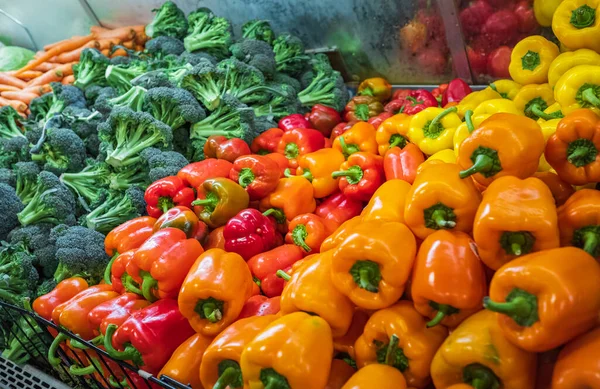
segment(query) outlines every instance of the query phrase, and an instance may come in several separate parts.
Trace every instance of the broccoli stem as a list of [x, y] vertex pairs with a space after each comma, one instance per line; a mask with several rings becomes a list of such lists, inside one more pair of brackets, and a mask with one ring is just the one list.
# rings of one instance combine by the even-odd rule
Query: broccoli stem
[[186, 51], [193, 52], [201, 49], [212, 48], [222, 46], [226, 44], [221, 31], [205, 31], [207, 32], [198, 33], [194, 32], [186, 37], [184, 40], [184, 44]]
[[100, 193], [98, 190], [98, 186], [108, 181], [110, 172], [106, 169], [93, 169], [89, 171], [84, 171], [77, 173], [63, 173], [60, 178], [61, 182], [70, 189], [78, 196], [83, 198], [89, 203], [94, 203], [100, 197]]
[[18, 127], [14, 121], [10, 120], [8, 122], [8, 126], [9, 127], [0, 125], [0, 138], [4, 137], [7, 138], [11, 138], [19, 136], [22, 137], [26, 138], [26, 137], [23, 133]]
[[[115, 149], [108, 155], [107, 154], [106, 162], [112, 166], [117, 167], [124, 167], [129, 166], [138, 162], [139, 158], [138, 154], [143, 150], [152, 146], [162, 140], [159, 134], [152, 134], [143, 138], [145, 130], [142, 126], [138, 126], [133, 134], [127, 134], [129, 139], [127, 141], [119, 143]], [[119, 129], [116, 131], [127, 131], [127, 129]]]
[[53, 188], [47, 190], [40, 194], [36, 193], [31, 200], [18, 215], [18, 219], [23, 226], [25, 226], [43, 221], [54, 222], [58, 221], [53, 216], [52, 210], [47, 209], [42, 200], [46, 196], [57, 191], [59, 189]]

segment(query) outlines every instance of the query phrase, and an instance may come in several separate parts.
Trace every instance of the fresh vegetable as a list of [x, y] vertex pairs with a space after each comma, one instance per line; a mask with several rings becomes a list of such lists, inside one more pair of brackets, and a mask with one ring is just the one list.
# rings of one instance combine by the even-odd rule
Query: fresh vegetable
[[246, 209], [241, 211], [227, 222], [223, 231], [223, 236], [225, 240], [224, 246], [226, 251], [236, 253], [248, 260], [255, 255], [268, 251], [276, 246], [276, 233], [275, 226], [271, 220], [255, 209]]

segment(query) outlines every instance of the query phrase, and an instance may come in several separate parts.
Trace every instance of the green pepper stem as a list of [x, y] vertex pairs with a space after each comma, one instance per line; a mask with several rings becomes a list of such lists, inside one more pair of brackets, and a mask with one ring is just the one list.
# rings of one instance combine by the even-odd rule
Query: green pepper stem
[[355, 108], [355, 114], [357, 118], [363, 121], [367, 121], [368, 120], [370, 116], [368, 115], [370, 114], [369, 107], [367, 104], [357, 104]]
[[436, 316], [430, 321], [425, 325], [429, 328], [432, 327], [433, 327], [441, 323], [446, 316], [446, 313], [440, 310], [438, 312], [437, 310]]
[[142, 294], [147, 301], [152, 302], [158, 301], [154, 293], [154, 289], [158, 286], [158, 281], [152, 277], [152, 276], [149, 272], [145, 272], [141, 271], [140, 274], [142, 277]]
[[281, 209], [275, 208], [271, 208], [262, 213], [265, 216], [270, 216], [272, 215], [274, 217], [278, 224], [284, 224], [286, 220], [286, 217], [284, 213]]
[[345, 140], [343, 135], [342, 134], [339, 138], [339, 140], [340, 146], [345, 157], [347, 158], [352, 154], [360, 151], [360, 149], [357, 145], [353, 144], [348, 145]]
[[291, 276], [289, 274], [282, 270], [278, 270], [276, 273], [276, 276], [285, 280], [286, 282], [290, 280], [291, 278]]
[[287, 159], [292, 159], [296, 158], [299, 154], [299, 148], [297, 144], [293, 143], [288, 143], [285, 147], [285, 155]]
[[135, 282], [131, 276], [126, 274], [125, 281], [124, 283], [123, 281], [123, 285], [128, 292], [134, 293], [139, 295], [143, 295], [142, 291], [140, 290], [138, 286], [136, 286]]
[[311, 251], [311, 247], [307, 245], [305, 240], [308, 236], [308, 233], [305, 225], [301, 224], [298, 224], [292, 231], [292, 237], [294, 244], [295, 244], [303, 249], [307, 253]]
[[77, 365], [71, 365], [69, 368], [69, 373], [78, 376], [88, 375], [92, 374], [96, 372], [96, 367], [92, 364], [86, 367], [82, 367]]
[[577, 29], [581, 29], [586, 28], [591, 26], [595, 23], [596, 15], [596, 10], [586, 4], [585, 4], [572, 11], [570, 21], [571, 25]]
[[260, 373], [260, 379], [264, 386], [264, 389], [290, 389], [290, 386], [285, 377], [281, 375], [271, 368], [263, 368]]
[[218, 199], [214, 197], [206, 197], [208, 198], [195, 200], [190, 204], [193, 206], [206, 206], [215, 207], [218, 203]]
[[110, 387], [119, 388], [129, 388], [129, 386], [127, 382], [127, 378], [124, 378], [122, 381], [118, 382], [113, 375], [110, 375], [108, 378], [109, 384], [112, 386]]
[[415, 98], [411, 96], [408, 96], [404, 99], [411, 102], [413, 106], [419, 104], [423, 104], [424, 102]]
[[463, 382], [464, 382], [476, 389], [493, 389], [501, 387], [501, 382], [491, 369], [484, 365], [475, 363], [467, 366], [463, 369]]
[[[70, 347], [74, 348], [83, 349], [88, 349], [88, 347], [84, 344], [76, 339], [71, 339], [70, 342]], [[102, 344], [104, 335], [100, 334], [94, 338], [88, 341], [88, 342], [93, 344], [95, 345]]]
[[160, 197], [157, 204], [159, 209], [164, 213], [165, 213], [170, 209], [174, 207], [175, 205], [172, 198], [168, 197]]
[[396, 350], [398, 349], [399, 339], [395, 334], [391, 336], [387, 349], [384, 361], [384, 364], [391, 366], [393, 366], [395, 359]]
[[544, 120], [549, 120], [556, 119], [556, 117], [552, 114], [548, 114], [541, 110], [540, 106], [536, 104], [533, 105], [529, 107], [529, 109], [535, 116]]
[[505, 302], [501, 303], [492, 301], [489, 297], [485, 297], [483, 301], [483, 306], [487, 309], [494, 312], [500, 313], [511, 316], [516, 316], [523, 317], [530, 316], [534, 308], [529, 299], [522, 297], [516, 297], [509, 302]]
[[214, 385], [212, 389], [224, 389], [228, 387], [235, 388], [239, 388], [239, 386], [231, 387], [232, 384], [240, 379], [240, 375], [241, 371], [233, 367], [228, 367], [221, 375]]
[[390, 138], [391, 141], [388, 148], [390, 149], [394, 147], [398, 146], [402, 149], [406, 146], [407, 142], [407, 140], [403, 135], [397, 134], [393, 134]]
[[474, 125], [472, 121], [473, 111], [471, 110], [467, 110], [465, 113], [465, 122], [467, 126], [469, 133], [471, 133], [475, 130]]
[[137, 365], [141, 365], [143, 362], [140, 354], [134, 347], [130, 345], [126, 346], [124, 351], [119, 351], [113, 347], [112, 341], [114, 334], [118, 327], [113, 324], [109, 324], [106, 330], [104, 341], [104, 347], [107, 353], [113, 358], [119, 360], [129, 360], [133, 361]]
[[353, 265], [349, 271], [355, 283], [361, 288], [373, 293], [378, 293], [378, 287], [381, 280], [381, 271], [378, 263], [368, 260], [358, 260]]
[[216, 323], [222, 319], [222, 314], [221, 310], [216, 303], [211, 302], [207, 302], [202, 305], [202, 310], [205, 317], [208, 321], [212, 323]]
[[494, 161], [491, 157], [481, 154], [476, 157], [474, 164], [469, 168], [460, 172], [459, 175], [460, 178], [463, 179], [477, 173], [484, 172], [491, 169], [493, 167]]
[[361, 90], [358, 94], [358, 95], [365, 96], [369, 96], [373, 97], [374, 95], [373, 91], [371, 87], [366, 87], [365, 89]]
[[255, 176], [251, 169], [249, 168], [243, 168], [242, 170], [241, 168], [238, 178], [238, 183], [244, 188], [245, 188], [249, 185], [255, 180]]
[[599, 244], [600, 244], [600, 239], [597, 233], [593, 231], [588, 231], [583, 234], [583, 235], [582, 239], [584, 244], [583, 245], [583, 250], [587, 252], [589, 254], [593, 256], [596, 256], [596, 252]]
[[446, 229], [453, 228], [456, 226], [456, 222], [452, 220], [447, 220], [447, 212], [441, 209], [437, 209], [439, 210], [436, 210], [432, 213], [431, 218], [440, 229]]
[[438, 114], [431, 122], [429, 126], [429, 131], [432, 132], [436, 129], [442, 119], [449, 114], [455, 112], [457, 112], [457, 107], [449, 107]]
[[109, 285], [112, 285], [111, 276], [111, 272], [112, 266], [114, 262], [119, 255], [120, 254], [116, 251], [107, 265], [104, 272], [103, 277], [104, 282]]
[[59, 333], [54, 339], [52, 343], [49, 348], [47, 358], [51, 365], [56, 367], [57, 366], [61, 363], [61, 358], [57, 356], [57, 351], [60, 344], [68, 339], [68, 336], [63, 333]]
[[358, 184], [362, 179], [364, 175], [364, 171], [361, 167], [357, 165], [353, 165], [346, 170], [335, 171], [331, 173], [332, 178], [346, 177], [349, 184], [354, 185]]
[[598, 108], [600, 108], [600, 99], [595, 93], [594, 89], [592, 88], [588, 88], [582, 92], [582, 99], [588, 103]]

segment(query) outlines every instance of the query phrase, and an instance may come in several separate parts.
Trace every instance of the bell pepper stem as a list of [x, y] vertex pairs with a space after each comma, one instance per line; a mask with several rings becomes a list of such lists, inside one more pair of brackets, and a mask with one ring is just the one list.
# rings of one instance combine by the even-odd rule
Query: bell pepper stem
[[118, 388], [127, 388], [129, 387], [127, 383], [127, 378], [125, 378], [121, 381], [120, 382], [115, 379], [113, 375], [111, 375], [108, 377], [109, 385], [110, 383], [111, 387]]
[[284, 154], [287, 159], [294, 159], [298, 157], [299, 153], [299, 148], [297, 144], [295, 143], [288, 143], [285, 147]]
[[295, 244], [301, 248], [306, 252], [311, 252], [312, 249], [307, 245], [305, 240], [308, 236], [308, 233], [305, 225], [301, 224], [298, 224], [292, 231], [292, 237], [294, 244]]
[[486, 171], [492, 168], [494, 162], [492, 158], [483, 154], [481, 154], [476, 157], [474, 164], [469, 168], [460, 172], [458, 176], [462, 179], [466, 178], [474, 174]]
[[289, 274], [282, 270], [278, 270], [276, 273], [276, 276], [285, 280], [286, 282], [290, 280], [291, 278], [291, 276]]
[[467, 366], [463, 369], [463, 381], [469, 385], [476, 389], [492, 389], [500, 387], [500, 381], [493, 371], [486, 366], [477, 363], [475, 364], [471, 364]]
[[465, 122], [467, 126], [468, 132], [471, 133], [475, 130], [474, 125], [472, 120], [473, 112], [472, 110], [467, 110], [465, 113]]
[[540, 107], [539, 105], [535, 104], [531, 106], [530, 105], [529, 110], [536, 116], [544, 120], [551, 120], [557, 118], [552, 115], [553, 114], [548, 114], [543, 111]]
[[437, 310], [436, 316], [430, 321], [425, 325], [429, 328], [432, 327], [433, 327], [441, 323], [446, 316], [446, 313], [440, 310], [438, 312]]
[[407, 142], [407, 139], [403, 136], [399, 134], [393, 134], [390, 138], [390, 144], [388, 148], [390, 149], [397, 146], [401, 148], [402, 149], [406, 146]]
[[104, 338], [104, 347], [107, 353], [113, 358], [119, 360], [129, 360], [133, 361], [137, 365], [141, 365], [143, 362], [141, 355], [134, 347], [130, 345], [126, 346], [124, 351], [119, 351], [113, 347], [112, 341], [114, 334], [118, 327], [114, 324], [110, 324], [107, 328]]
[[210, 296], [209, 298], [198, 301], [195, 308], [195, 312], [199, 314], [201, 318], [205, 319], [212, 323], [216, 323], [222, 320], [223, 316], [224, 302], [216, 299]]
[[222, 319], [222, 314], [220, 310], [215, 306], [217, 305], [206, 304], [203, 309], [206, 317], [210, 322], [215, 323]]
[[513, 319], [519, 326], [529, 327], [539, 320], [538, 311], [538, 304], [536, 296], [524, 290], [515, 287], [506, 297], [505, 302], [496, 302], [487, 297], [483, 298], [483, 306], [488, 310], [506, 315]]
[[228, 387], [235, 388], [239, 388], [239, 386], [230, 386], [235, 382], [240, 380], [241, 376], [241, 370], [233, 367], [228, 367], [218, 379], [212, 389], [224, 389]]
[[[70, 346], [73, 348], [84, 349], [88, 349], [88, 347], [84, 344], [76, 339], [71, 339], [70, 342]], [[88, 342], [93, 344], [96, 345], [101, 344], [103, 341], [103, 335], [101, 334], [94, 338], [88, 341]]]
[[158, 283], [156, 279], [155, 280], [149, 272], [140, 271], [140, 275], [142, 276], [142, 294], [146, 300], [154, 303], [157, 299], [154, 293], [154, 289], [156, 288]]
[[77, 376], [88, 375], [92, 374], [96, 372], [96, 369], [93, 364], [86, 367], [82, 367], [78, 365], [71, 365], [69, 368], [69, 373]]
[[455, 112], [457, 112], [458, 108], [456, 107], [450, 107], [446, 109], [445, 109], [436, 116], [431, 122], [429, 126], [429, 131], [433, 133], [443, 118], [449, 114]]
[[218, 199], [214, 197], [206, 197], [208, 198], [195, 200], [190, 204], [193, 206], [207, 206], [214, 207], [218, 204]]
[[130, 275], [126, 275], [126, 277], [125, 281], [123, 285], [128, 292], [134, 293], [139, 295], [143, 295], [142, 291], [140, 290], [138, 286], [135, 285], [135, 281], [133, 279]]
[[582, 93], [582, 99], [592, 105], [598, 108], [600, 108], [600, 99], [596, 94], [593, 88], [586, 88]]
[[595, 257], [598, 246], [600, 243], [600, 239], [597, 233], [593, 231], [588, 231], [584, 233], [582, 238], [584, 243], [583, 248], [583, 250], [587, 252], [589, 254]]
[[456, 226], [456, 222], [451, 220], [447, 220], [447, 215], [445, 211], [440, 209], [439, 210], [435, 210], [432, 214], [431, 218], [440, 229], [454, 228]]
[[339, 137], [339, 141], [342, 152], [347, 159], [351, 154], [352, 154], [360, 151], [360, 148], [356, 145], [352, 144], [348, 145], [345, 140], [343, 135]]
[[577, 29], [581, 29], [586, 28], [591, 26], [595, 23], [596, 17], [596, 10], [586, 4], [585, 4], [572, 11], [570, 21], [571, 25]]
[[244, 188], [245, 188], [249, 185], [255, 180], [255, 176], [253, 172], [250, 168], [242, 168], [240, 171], [238, 179], [238, 183]]
[[271, 208], [262, 213], [265, 216], [273, 216], [278, 224], [284, 224], [286, 220], [286, 217], [284, 213], [281, 209], [275, 208]]
[[109, 285], [112, 285], [111, 276], [111, 272], [112, 266], [114, 262], [119, 255], [117, 251], [112, 257], [108, 264], [107, 265], [104, 272], [103, 277], [104, 282]]
[[388, 344], [388, 345], [384, 362], [384, 364], [388, 365], [393, 366], [395, 359], [395, 355], [398, 348], [399, 339], [395, 334], [393, 335], [392, 335]]
[[500, 243], [502, 247], [508, 255], [512, 255], [519, 256], [529, 253], [533, 248], [535, 242], [535, 238], [530, 232], [526, 231], [506, 231], [501, 234]]
[[362, 179], [364, 175], [364, 171], [361, 167], [357, 165], [350, 166], [348, 170], [344, 170], [336, 171], [332, 172], [332, 178], [346, 177], [349, 184], [354, 185], [358, 184]]
[[59, 333], [54, 339], [49, 348], [47, 358], [51, 365], [57, 367], [61, 362], [61, 358], [57, 356], [57, 351], [60, 344], [68, 339], [68, 336], [63, 333]]
[[175, 205], [172, 198], [164, 196], [159, 198], [158, 203], [158, 208], [164, 213], [175, 206]]
[[259, 377], [264, 386], [264, 389], [290, 389], [290, 386], [286, 378], [271, 368], [265, 368], [261, 370]]
[[378, 263], [368, 260], [359, 260], [354, 263], [349, 272], [352, 276], [355, 283], [361, 288], [373, 293], [378, 293], [378, 287], [381, 280], [381, 272]]

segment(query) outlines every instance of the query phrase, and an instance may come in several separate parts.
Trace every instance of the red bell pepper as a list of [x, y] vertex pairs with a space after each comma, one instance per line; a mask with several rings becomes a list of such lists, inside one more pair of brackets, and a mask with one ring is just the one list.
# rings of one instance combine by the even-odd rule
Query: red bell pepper
[[448, 88], [448, 84], [440, 84], [438, 87], [432, 90], [432, 94], [440, 104], [442, 103], [443, 95], [446, 91]]
[[146, 190], [144, 195], [144, 199], [146, 203], [146, 209], [149, 216], [157, 218], [170, 209], [175, 206], [181, 206], [190, 207], [195, 198], [194, 190], [190, 187], [180, 178], [176, 176], [168, 176], [152, 183]]
[[487, 62], [487, 73], [493, 77], [498, 78], [510, 78], [509, 67], [511, 59], [512, 49], [507, 46], [500, 46], [489, 54]]
[[391, 113], [393, 115], [400, 113], [403, 113], [407, 104], [406, 96], [401, 98], [392, 100], [384, 106], [384, 111], [387, 112]]
[[394, 91], [392, 96], [392, 100], [401, 99], [405, 99], [410, 94], [412, 90], [408, 89], [398, 89]]
[[312, 129], [291, 129], [284, 133], [278, 145], [277, 152], [286, 156], [286, 157], [290, 162], [290, 167], [297, 168], [297, 157], [309, 153], [316, 151], [324, 147], [324, 138], [323, 134], [316, 130]]
[[105, 349], [111, 357], [118, 360], [131, 361], [148, 373], [157, 374], [168, 360], [177, 347], [195, 333], [188, 321], [180, 312], [176, 300], [166, 299], [157, 302], [141, 310], [137, 311], [119, 327], [111, 324], [107, 327], [104, 342]]
[[428, 73], [436, 75], [441, 75], [445, 73], [447, 69], [448, 61], [447, 49], [444, 42], [438, 41], [438, 44], [426, 48], [417, 55], [417, 62], [422, 70]]
[[468, 84], [460, 78], [456, 78], [449, 83], [447, 88], [442, 97], [442, 106], [446, 106], [450, 102], [459, 102], [466, 96], [472, 92], [472, 90]]
[[350, 129], [357, 122], [342, 122], [340, 123], [334, 127], [329, 138], [332, 141], [336, 138], [341, 135], [346, 131]]
[[393, 112], [382, 112], [376, 116], [372, 117], [366, 121], [370, 124], [376, 129], [377, 129], [382, 122], [395, 114], [391, 113]]
[[342, 122], [342, 119], [339, 113], [335, 109], [319, 104], [317, 104], [312, 107], [311, 111], [308, 115], [308, 119], [312, 127], [313, 128], [319, 131], [326, 137], [328, 137], [335, 126]]
[[248, 260], [253, 256], [271, 249], [277, 244], [275, 223], [269, 217], [265, 216], [259, 211], [255, 209], [246, 209], [241, 211], [227, 222], [223, 231], [225, 242], [224, 247], [227, 252], [235, 252], [244, 258], [244, 260]]
[[275, 161], [278, 166], [280, 177], [281, 178], [285, 177], [285, 172], [288, 168], [289, 169], [295, 174], [296, 172], [296, 168], [291, 168], [289, 165], [289, 160], [282, 154], [280, 154], [276, 152], [264, 155], [264, 157], [268, 158], [274, 161]]
[[250, 148], [246, 142], [239, 138], [229, 138], [219, 135], [213, 135], [208, 138], [203, 149], [205, 158], [212, 158], [223, 159], [232, 162], [237, 158], [243, 155], [247, 155], [251, 154]]
[[485, 51], [477, 49], [471, 47], [467, 47], [467, 55], [472, 72], [476, 75], [486, 74], [487, 70], [487, 55]]
[[292, 114], [281, 119], [278, 123], [278, 127], [285, 132], [295, 129], [308, 129], [312, 128], [310, 122], [301, 114]]
[[461, 11], [459, 16], [463, 32], [466, 39], [470, 39], [480, 34], [482, 28], [487, 19], [494, 13], [494, 8], [484, 0], [477, 0]]
[[286, 236], [286, 243], [297, 245], [307, 253], [318, 253], [320, 250], [321, 243], [334, 231], [330, 229], [330, 224], [329, 224], [319, 216], [318, 216], [313, 213], [309, 213], [299, 215], [292, 219], [288, 225], [289, 230]]
[[253, 141], [251, 145], [251, 151], [256, 154], [263, 155], [276, 152], [279, 142], [284, 133], [283, 129], [277, 128], [270, 128], [256, 137]]
[[341, 166], [341, 170], [332, 173], [332, 177], [340, 177], [339, 185], [340, 189], [348, 198], [359, 201], [369, 201], [373, 194], [381, 184], [385, 181], [382, 157], [374, 154], [362, 152], [357, 152], [349, 156], [347, 161]]
[[114, 228], [105, 238], [105, 252], [112, 257], [117, 253], [121, 253], [139, 247], [148, 238], [153, 234], [153, 227], [157, 220], [156, 218], [145, 216], [132, 219]]
[[302, 249], [295, 245], [291, 244], [285, 244], [269, 251], [258, 254], [251, 258], [247, 263], [252, 273], [260, 282], [261, 288], [264, 294], [269, 297], [279, 296], [283, 290], [284, 284], [284, 280], [276, 276], [277, 270], [288, 270], [298, 261], [302, 259], [304, 255]]
[[249, 298], [244, 305], [240, 314], [238, 317], [238, 320], [249, 317], [254, 316], [259, 316], [274, 315], [280, 312], [280, 296], [270, 298], [266, 296], [260, 295], [256, 295]]
[[199, 162], [195, 162], [185, 166], [177, 174], [177, 176], [186, 182], [191, 187], [196, 189], [201, 186], [204, 181], [210, 178], [228, 177], [232, 166], [231, 162], [224, 160], [210, 158]]
[[111, 268], [110, 275], [110, 279], [113, 289], [114, 290], [119, 293], [130, 292], [141, 296], [142, 292], [139, 287], [139, 283], [132, 278], [127, 271], [127, 268], [132, 261], [135, 253], [135, 249], [120, 253], [113, 262]]
[[247, 192], [251, 200], [259, 200], [276, 189], [281, 173], [279, 165], [273, 160], [265, 156], [257, 155], [247, 155], [236, 159], [230, 172], [229, 178], [234, 181], [239, 183]]
[[522, 0], [515, 6], [514, 12], [517, 17], [518, 21], [518, 26], [519, 32], [529, 34], [537, 31], [540, 26], [539, 25], [535, 17], [534, 11], [530, 1], [526, 0]]
[[362, 202], [349, 199], [348, 197], [341, 192], [338, 192], [324, 199], [317, 207], [314, 212], [318, 216], [322, 218], [328, 226], [330, 231], [334, 231], [342, 224], [346, 221], [358, 215], [362, 212], [363, 206]]
[[109, 324], [113, 324], [119, 326], [129, 318], [134, 312], [144, 308], [151, 303], [140, 298], [137, 294], [131, 293], [125, 293], [120, 296], [105, 302], [97, 306], [89, 312], [88, 319], [92, 326], [99, 329], [100, 334], [98, 339], [102, 339]]
[[491, 47], [497, 47], [512, 42], [517, 35], [518, 31], [518, 19], [514, 12], [510, 10], [501, 10], [490, 15], [483, 25], [482, 30], [482, 34], [491, 45]]
[[425, 157], [419, 148], [414, 144], [408, 142], [404, 148], [394, 147], [387, 151], [384, 157], [384, 171], [386, 180], [399, 179], [406, 181], [411, 184], [414, 182], [419, 165], [425, 161]]
[[181, 206], [172, 208], [163, 214], [154, 224], [153, 231], [156, 232], [161, 229], [168, 228], [176, 228], [182, 230], [188, 238], [193, 238], [201, 242], [205, 239], [208, 233], [208, 228], [206, 224], [198, 219], [197, 215], [189, 208]]
[[428, 91], [424, 89], [419, 89], [410, 92], [409, 95], [406, 99], [407, 101], [403, 112], [409, 115], [414, 115], [422, 111], [427, 108], [432, 107], [437, 107], [439, 104], [436, 98]]

